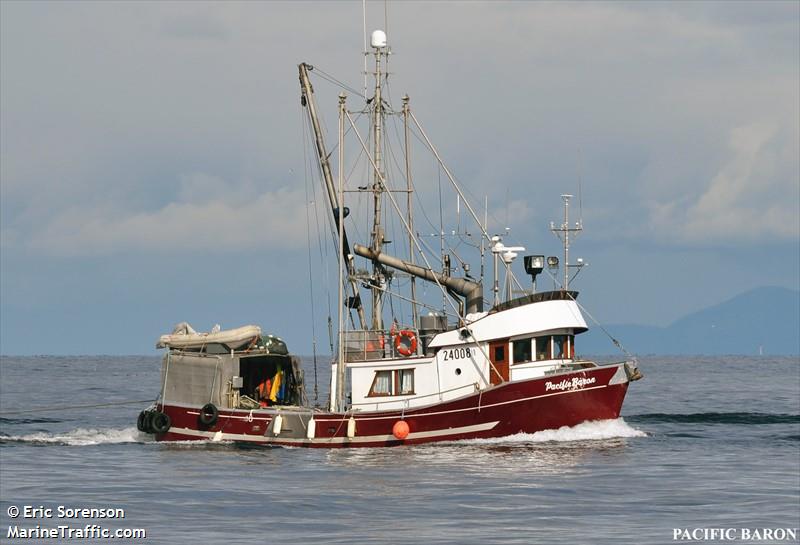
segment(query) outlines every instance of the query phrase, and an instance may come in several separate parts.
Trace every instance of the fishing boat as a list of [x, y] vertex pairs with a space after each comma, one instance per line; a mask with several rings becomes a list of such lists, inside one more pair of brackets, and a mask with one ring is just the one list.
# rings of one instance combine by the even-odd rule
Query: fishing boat
[[[532, 280], [527, 288], [514, 273], [524, 247], [510, 244], [510, 233], [490, 234], [485, 210], [482, 220], [412, 112], [407, 94], [396, 109], [388, 93], [387, 67], [390, 51], [384, 31], [373, 31], [367, 51], [374, 59], [372, 95], [354, 110], [348, 109], [346, 93], [339, 93], [336, 157], [328, 150], [311, 79], [315, 67], [304, 62], [299, 65], [300, 99], [313, 140], [313, 154], [324, 197], [314, 202], [324, 208], [335, 258], [336, 323], [332, 323], [330, 395], [327, 403], [308, 401], [300, 362], [279, 338], [262, 334], [258, 326], [196, 334], [186, 323], [158, 340], [164, 351], [159, 398], [139, 415], [138, 427], [161, 441], [186, 440], [230, 441], [294, 447], [382, 447], [479, 438], [493, 438], [576, 425], [582, 422], [618, 418], [629, 384], [641, 377], [634, 357], [604, 365], [576, 356], [577, 338], [589, 328], [570, 283], [582, 269], [582, 259], [570, 264], [570, 243], [583, 227], [569, 218], [570, 195], [563, 195], [563, 222], [550, 228], [563, 242], [563, 257], [525, 254], [522, 267]], [[473, 227], [445, 232], [442, 212], [436, 250], [414, 226], [414, 197], [426, 193], [423, 184], [415, 182], [409, 154], [411, 137], [431, 153], [457, 203], [460, 224], [462, 211]], [[536, 279], [543, 271], [552, 275], [553, 290], [537, 291]], [[402, 161], [389, 149], [389, 119], [393, 121]], [[370, 240], [351, 244], [351, 235], [360, 229]], [[369, 131], [363, 135], [354, 116], [369, 120]], [[449, 235], [463, 243], [457, 249], [446, 241]], [[481, 266], [475, 277], [470, 262]]]

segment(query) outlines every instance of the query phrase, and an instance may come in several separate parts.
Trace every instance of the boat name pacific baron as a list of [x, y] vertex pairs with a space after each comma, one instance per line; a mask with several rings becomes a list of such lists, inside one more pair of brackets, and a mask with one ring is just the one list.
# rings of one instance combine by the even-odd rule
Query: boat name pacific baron
[[545, 391], [556, 390], [571, 390], [580, 389], [588, 385], [595, 383], [596, 381], [595, 377], [586, 378], [578, 377], [574, 377], [570, 380], [563, 380], [555, 384], [549, 381], [545, 383]]

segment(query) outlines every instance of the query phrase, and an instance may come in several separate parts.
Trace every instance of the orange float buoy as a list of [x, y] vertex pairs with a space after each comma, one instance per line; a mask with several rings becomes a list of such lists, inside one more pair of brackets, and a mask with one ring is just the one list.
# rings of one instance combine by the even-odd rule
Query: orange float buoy
[[408, 435], [410, 430], [408, 425], [405, 421], [401, 420], [394, 424], [392, 432], [395, 437], [400, 440], [404, 440]]

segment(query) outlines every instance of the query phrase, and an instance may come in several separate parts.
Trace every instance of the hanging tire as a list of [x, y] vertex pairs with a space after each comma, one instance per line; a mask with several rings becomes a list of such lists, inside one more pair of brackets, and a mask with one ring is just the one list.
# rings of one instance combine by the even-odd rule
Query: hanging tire
[[143, 424], [146, 431], [146, 433], [154, 433], [153, 424], [152, 426], [153, 419], [157, 412], [155, 411], [146, 411], [146, 416]]
[[150, 412], [143, 409], [140, 413], [137, 419], [137, 429], [142, 432], [146, 433], [150, 433]]
[[199, 420], [202, 425], [209, 427], [214, 425], [217, 421], [219, 414], [218, 410], [213, 403], [208, 403], [202, 407], [199, 414]]
[[154, 412], [150, 420], [150, 425], [154, 433], [164, 433], [168, 431], [171, 426], [171, 421], [170, 417], [166, 414], [161, 412]]

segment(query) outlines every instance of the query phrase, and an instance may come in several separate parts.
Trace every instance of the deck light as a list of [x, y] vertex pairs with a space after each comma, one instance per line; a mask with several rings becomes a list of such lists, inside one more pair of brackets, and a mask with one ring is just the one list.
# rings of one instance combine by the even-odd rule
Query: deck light
[[528, 255], [524, 257], [524, 266], [525, 270], [532, 278], [533, 291], [535, 294], [536, 288], [536, 276], [541, 273], [544, 267], [544, 262], [545, 256], [541, 255]]

